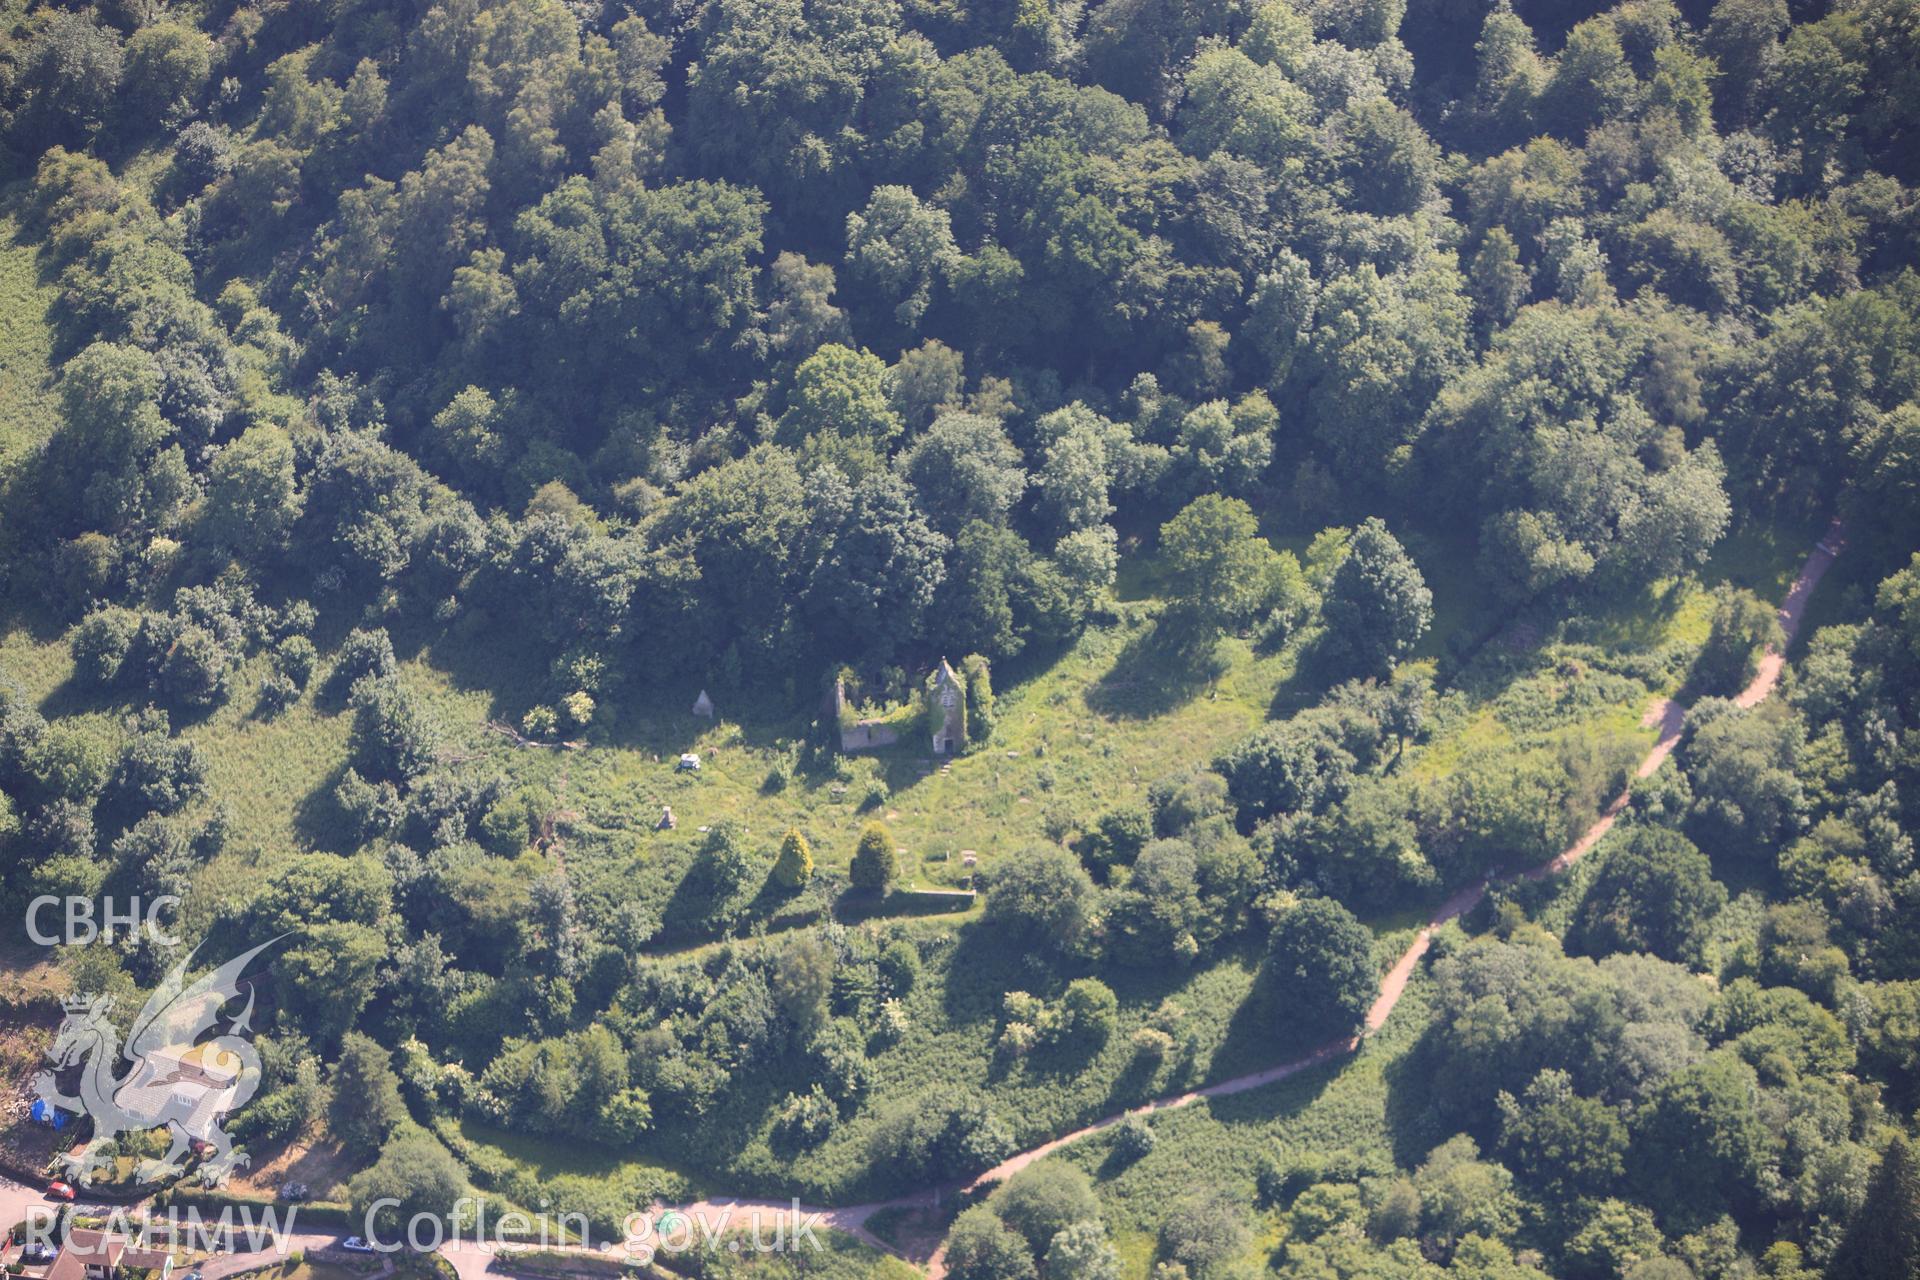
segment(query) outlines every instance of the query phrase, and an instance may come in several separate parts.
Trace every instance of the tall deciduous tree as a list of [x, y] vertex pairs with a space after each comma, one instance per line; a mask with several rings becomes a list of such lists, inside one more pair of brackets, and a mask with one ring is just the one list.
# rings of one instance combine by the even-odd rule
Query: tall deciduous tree
[[1710, 862], [1689, 840], [1673, 831], [1655, 827], [1636, 827], [1606, 855], [1580, 906], [1574, 935], [1588, 952], [1642, 951], [1676, 961], [1700, 962], [1709, 925], [1728, 900], [1725, 889], [1713, 878]]
[[347, 1188], [357, 1221], [375, 1223], [378, 1237], [387, 1241], [407, 1241], [409, 1225], [419, 1219], [434, 1220], [438, 1227], [419, 1226], [414, 1239], [427, 1240], [440, 1238], [450, 1225], [457, 1201], [465, 1192], [466, 1180], [458, 1163], [447, 1149], [429, 1134], [416, 1129], [388, 1143], [373, 1166], [354, 1176]]
[[1870, 1280], [1898, 1280], [1920, 1271], [1920, 1165], [1909, 1139], [1896, 1133], [1883, 1150], [1867, 1188], [1867, 1194], [1832, 1261], [1828, 1274]]
[[1353, 532], [1345, 558], [1335, 572], [1323, 605], [1329, 643], [1359, 669], [1385, 675], [1411, 652], [1432, 623], [1432, 596], [1417, 566], [1379, 518], [1369, 518]]
[[210, 469], [206, 506], [203, 517], [208, 534], [218, 543], [250, 558], [286, 545], [304, 506], [296, 485], [294, 448], [289, 437], [280, 427], [262, 425], [250, 428], [220, 451]]
[[388, 1051], [365, 1034], [349, 1033], [343, 1040], [331, 1080], [332, 1102], [329, 1118], [329, 1130], [363, 1158], [377, 1151], [390, 1133], [407, 1116]]
[[1257, 521], [1245, 501], [1211, 494], [1196, 499], [1160, 529], [1162, 567], [1169, 585], [1170, 614], [1176, 624], [1209, 637], [1222, 630], [1249, 622], [1271, 590], [1279, 556], [1259, 534]]
[[1338, 1034], [1357, 1029], [1371, 1004], [1378, 985], [1371, 933], [1344, 906], [1327, 899], [1309, 899], [1289, 909], [1275, 924], [1269, 945], [1268, 968], [1285, 1020], [1308, 1034]]

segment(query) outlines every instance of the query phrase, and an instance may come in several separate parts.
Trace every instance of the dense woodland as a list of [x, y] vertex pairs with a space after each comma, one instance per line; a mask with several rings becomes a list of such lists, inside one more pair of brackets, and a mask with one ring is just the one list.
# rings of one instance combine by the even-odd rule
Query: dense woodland
[[[343, 1167], [327, 1198], [443, 1211], [467, 1187], [616, 1224], [653, 1195], [751, 1192], [853, 1202], [958, 1179], [1116, 1107], [1295, 1055], [1356, 1028], [1415, 907], [1561, 850], [1625, 783], [1653, 735], [1632, 725], [1654, 693], [1692, 704], [1681, 746], [1575, 876], [1502, 888], [1439, 940], [1398, 1032], [1359, 1056], [1384, 1139], [1332, 1126], [1240, 1142], [1134, 1119], [1096, 1140], [1097, 1161], [1041, 1163], [951, 1220], [946, 1263], [958, 1280], [1238, 1280], [1250, 1276], [1766, 1280], [1913, 1275], [1920, 1266], [1920, 553], [1920, 5], [1913, 0], [1526, 1], [1443, 0], [100, 0], [87, 7], [0, 0], [0, 231], [47, 317], [38, 375], [15, 328], [0, 329], [0, 375], [36, 392], [0, 409], [0, 624], [0, 855], [7, 912], [38, 895], [181, 897], [176, 924], [209, 952], [281, 935], [258, 1024], [266, 1083], [234, 1125], [251, 1149], [330, 1143]], [[1165, 770], [1077, 778], [1037, 756], [1046, 835], [983, 864], [984, 906], [955, 925], [906, 915], [914, 879], [879, 811], [911, 791], [839, 756], [829, 690], [911, 717], [943, 656], [966, 673], [967, 766], [1013, 768], [1002, 707], [1042, 721], [1067, 699], [1021, 695], [1111, 637], [1127, 646], [1106, 684], [1168, 716], [1245, 669], [1288, 673], [1254, 728]], [[629, 750], [639, 709], [705, 687], [741, 721], [763, 802], [856, 788], [859, 841], [720, 820], [654, 834], [659, 805], [572, 807], [529, 760]], [[326, 782], [290, 800], [298, 848], [254, 838], [212, 777], [222, 735], [305, 715]], [[1737, 542], [1792, 567], [1836, 514], [1851, 544], [1772, 700], [1732, 702], [1779, 635], [1777, 577], [1726, 571]], [[139, 939], [67, 950], [66, 980], [133, 1011], [180, 954]], [[447, 711], [446, 681], [483, 688], [508, 721], [489, 737]], [[564, 1168], [535, 1139], [606, 1157]]]

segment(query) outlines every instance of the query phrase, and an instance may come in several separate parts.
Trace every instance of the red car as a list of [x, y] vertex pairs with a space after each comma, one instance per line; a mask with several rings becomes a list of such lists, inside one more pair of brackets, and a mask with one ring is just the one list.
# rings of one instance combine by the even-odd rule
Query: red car
[[53, 1181], [48, 1184], [45, 1191], [46, 1199], [68, 1202], [74, 1201], [76, 1193], [70, 1185], [61, 1181]]

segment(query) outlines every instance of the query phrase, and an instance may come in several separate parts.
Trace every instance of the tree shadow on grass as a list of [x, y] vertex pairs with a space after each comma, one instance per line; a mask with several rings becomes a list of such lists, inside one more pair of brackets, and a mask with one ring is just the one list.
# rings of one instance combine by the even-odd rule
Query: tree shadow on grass
[[[1137, 1053], [1130, 1056], [1125, 1066], [1108, 1087], [1106, 1106], [1111, 1111], [1139, 1105], [1166, 1091], [1159, 1086], [1162, 1062], [1145, 1054]], [[1179, 1079], [1183, 1073], [1183, 1064], [1177, 1064], [1170, 1078]]]
[[1220, 658], [1216, 641], [1211, 637], [1197, 637], [1162, 620], [1129, 640], [1110, 669], [1085, 693], [1086, 705], [1097, 713], [1121, 719], [1146, 719], [1165, 714], [1190, 701], [1226, 671], [1227, 664]]
[[477, 605], [450, 626], [411, 619], [400, 619], [389, 629], [396, 653], [401, 659], [428, 661], [460, 690], [489, 694], [488, 717], [517, 723], [529, 706], [542, 700], [536, 695], [550, 684], [550, 666], [558, 648], [541, 640], [535, 629], [522, 620], [497, 618]]
[[1433, 1028], [1427, 1029], [1409, 1050], [1385, 1066], [1382, 1074], [1386, 1089], [1386, 1116], [1395, 1162], [1403, 1168], [1413, 1168], [1460, 1126], [1448, 1124], [1437, 1105], [1438, 1094], [1445, 1086], [1441, 1056]]
[[350, 855], [358, 843], [347, 835], [347, 818], [336, 797], [336, 790], [348, 767], [344, 760], [336, 764], [322, 781], [295, 803], [292, 825], [309, 847], [316, 850]]
[[690, 845], [688, 861], [663, 910], [662, 924], [653, 941], [657, 943], [683, 944], [716, 941], [730, 936], [756, 918], [755, 907], [772, 901], [765, 878], [730, 888], [713, 883], [699, 862], [699, 854]]
[[911, 891], [895, 891], [880, 895], [867, 890], [849, 888], [833, 899], [831, 906], [832, 917], [841, 924], [858, 924], [873, 920], [898, 919], [927, 916], [964, 914], [974, 904], [960, 892], [926, 893]]
[[1266, 711], [1269, 720], [1287, 719], [1321, 701], [1329, 689], [1354, 674], [1349, 663], [1325, 644], [1322, 631], [1305, 637], [1295, 643], [1293, 668], [1276, 687]]
[[991, 925], [976, 925], [959, 931], [948, 965], [948, 976], [943, 988], [944, 1013], [949, 1023], [956, 1026], [999, 1019], [1006, 993], [1021, 990], [1043, 994], [1064, 981], [1066, 968], [1047, 956], [1018, 943], [1002, 929]]
[[1207, 1078], [1216, 1080], [1251, 1073], [1305, 1057], [1352, 1030], [1298, 1008], [1265, 964], [1257, 971], [1250, 991], [1229, 1020], [1224, 1038], [1207, 1065]]
[[1337, 1057], [1279, 1081], [1242, 1092], [1209, 1099], [1206, 1105], [1213, 1121], [1227, 1127], [1267, 1126], [1280, 1119], [1296, 1116], [1316, 1104], [1347, 1064], [1346, 1057]]
[[[123, 688], [117, 681], [115, 687], [103, 689], [69, 675], [43, 697], [36, 708], [49, 720], [89, 713], [105, 713], [119, 711], [151, 702], [159, 706], [159, 699], [143, 686], [128, 682]], [[176, 725], [189, 719], [168, 706], [169, 724]]]
[[1092, 1042], [1076, 1036], [1063, 1041], [1041, 1045], [1028, 1054], [1025, 1060], [1029, 1075], [1037, 1079], [1076, 1077], [1084, 1073], [1095, 1060], [1100, 1057], [1106, 1046], [1104, 1042]]
[[[1687, 578], [1676, 578], [1657, 588], [1650, 588], [1622, 596], [1603, 598], [1587, 606], [1568, 629], [1569, 640], [1597, 645], [1612, 651], [1650, 652], [1667, 642], [1667, 628], [1692, 594], [1693, 583]], [[1541, 621], [1549, 622], [1552, 615], [1545, 615]]]

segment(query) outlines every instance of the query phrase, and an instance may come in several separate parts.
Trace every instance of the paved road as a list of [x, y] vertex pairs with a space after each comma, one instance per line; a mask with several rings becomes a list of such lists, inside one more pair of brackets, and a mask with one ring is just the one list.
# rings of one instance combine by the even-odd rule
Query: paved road
[[[0, 1176], [0, 1232], [25, 1219], [32, 1208], [38, 1207], [50, 1210], [58, 1207], [56, 1202], [49, 1200], [39, 1188], [23, 1184]], [[83, 1214], [106, 1214], [117, 1208], [125, 1207], [81, 1198], [74, 1206], [77, 1212]]]
[[[0, 1232], [5, 1232], [18, 1223], [29, 1220], [29, 1214], [51, 1213], [59, 1207], [57, 1203], [49, 1200], [41, 1189], [0, 1176]], [[75, 1211], [84, 1214], [107, 1214], [118, 1206], [82, 1199], [74, 1203]], [[0, 1242], [0, 1258], [10, 1261], [17, 1257], [17, 1247], [10, 1241]]]
[[[206, 1280], [218, 1280], [252, 1269], [281, 1252], [301, 1251], [311, 1252], [334, 1245], [342, 1233], [331, 1229], [322, 1231], [296, 1230], [283, 1234], [271, 1254], [239, 1252], [217, 1256], [198, 1268]], [[31, 1211], [58, 1208], [39, 1188], [0, 1177], [0, 1231], [26, 1219]], [[72, 1205], [77, 1215], [109, 1217], [118, 1213], [132, 1230], [145, 1222], [149, 1207], [147, 1203], [123, 1204], [89, 1200], [82, 1197]], [[297, 1206], [275, 1205], [276, 1221], [299, 1225]], [[236, 1234], [244, 1238], [242, 1226], [236, 1222]]]

